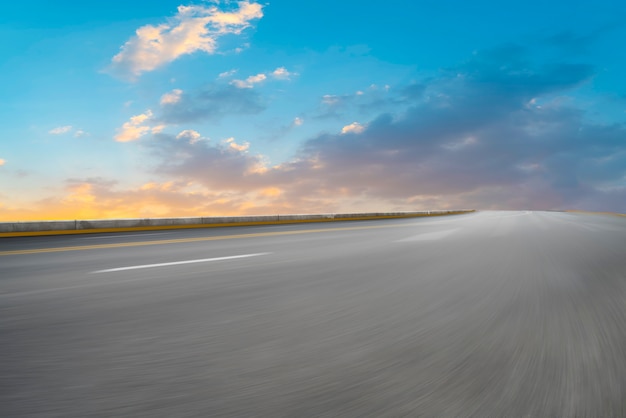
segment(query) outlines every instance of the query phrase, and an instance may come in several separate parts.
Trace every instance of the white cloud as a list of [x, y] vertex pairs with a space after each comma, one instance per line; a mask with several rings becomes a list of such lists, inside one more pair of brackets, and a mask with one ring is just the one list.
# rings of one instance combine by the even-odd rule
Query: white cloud
[[201, 139], [201, 134], [198, 132], [194, 130], [182, 130], [176, 137], [177, 140], [187, 140], [190, 144], [194, 144], [195, 143]]
[[265, 74], [258, 74], [255, 76], [251, 76], [246, 79], [246, 81], [247, 81], [254, 84], [265, 80], [266, 78]]
[[230, 137], [223, 141], [228, 144], [230, 148], [241, 152], [246, 151], [248, 150], [250, 145], [247, 141], [242, 144], [237, 144], [234, 137]]
[[[290, 72], [283, 67], [277, 67], [273, 72], [260, 73], [256, 75], [248, 77], [244, 80], [235, 79], [229, 83], [239, 88], [252, 88], [256, 84], [266, 80], [270, 77], [280, 80], [289, 80], [291, 76], [296, 76], [299, 74], [292, 72]], [[220, 74], [220, 77], [224, 76], [225, 77], [232, 75], [236, 70], [230, 70], [232, 71]]]
[[131, 117], [129, 121], [123, 124], [115, 138], [116, 142], [127, 142], [136, 140], [151, 131], [150, 126], [146, 126], [145, 122], [149, 120], [152, 116], [151, 110], [147, 110], [145, 113], [137, 115]]
[[295, 76], [298, 74], [296, 73], [290, 72], [284, 67], [279, 67], [274, 70], [271, 74], [274, 78], [279, 79], [288, 80], [291, 76]]
[[233, 69], [228, 71], [223, 72], [218, 75], [218, 78], [226, 78], [230, 77], [235, 74], [238, 70], [237, 69]]
[[68, 126], [62, 126], [51, 129], [48, 133], [54, 135], [58, 135], [66, 133], [72, 130], [72, 126], [70, 125], [66, 125]]
[[322, 103], [323, 103], [330, 106], [337, 104], [340, 100], [339, 96], [326, 94], [322, 98]]
[[361, 133], [365, 130], [365, 126], [362, 125], [357, 122], [354, 122], [350, 124], [343, 127], [341, 131], [342, 134], [353, 133], [357, 134]]
[[262, 73], [252, 76], [250, 76], [244, 80], [234, 80], [229, 83], [239, 88], [252, 88], [254, 85], [259, 83], [267, 79], [266, 75]]
[[[60, 135], [68, 133], [74, 130], [74, 127], [70, 125], [65, 125], [67, 126], [60, 126], [52, 129], [48, 131], [49, 134], [54, 135]], [[73, 136], [79, 138], [77, 137], [81, 137], [89, 135], [89, 133], [81, 129], [76, 129]]]
[[181, 98], [183, 91], [179, 89], [175, 89], [170, 92], [165, 94], [161, 97], [160, 102], [161, 105], [174, 104], [179, 102]]
[[177, 14], [166, 23], [156, 25], [145, 25], [136, 30], [136, 34], [123, 45], [120, 52], [113, 57], [109, 70], [131, 78], [136, 77], [145, 72], [151, 71], [177, 59], [181, 56], [199, 51], [211, 54], [215, 53], [217, 46], [217, 38], [227, 34], [239, 34], [250, 26], [250, 22], [263, 16], [262, 5], [247, 0], [238, 2], [238, 9], [230, 11], [222, 11], [216, 6], [179, 6]]

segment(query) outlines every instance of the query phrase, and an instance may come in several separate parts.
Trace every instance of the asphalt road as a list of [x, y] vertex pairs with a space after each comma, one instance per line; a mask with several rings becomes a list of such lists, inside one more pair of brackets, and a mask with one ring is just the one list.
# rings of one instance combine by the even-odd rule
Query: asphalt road
[[523, 212], [483, 212], [449, 217], [77, 236], [0, 239], [0, 417], [91, 417], [322, 416], [527, 417], [626, 417], [626, 217], [567, 213]]

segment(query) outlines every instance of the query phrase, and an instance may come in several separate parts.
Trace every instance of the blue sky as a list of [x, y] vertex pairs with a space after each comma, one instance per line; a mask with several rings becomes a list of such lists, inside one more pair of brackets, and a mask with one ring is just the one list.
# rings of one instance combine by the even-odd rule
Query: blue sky
[[626, 53], [626, 3], [619, 1], [572, 2], [414, 1], [321, 1], [307, 2], [279, 0], [269, 2], [163, 1], [104, 2], [44, 1], [5, 5], [0, 22], [0, 70], [2, 74], [0, 112], [3, 131], [0, 144], [0, 220], [137, 217], [471, 208], [482, 209], [578, 209], [626, 212]]

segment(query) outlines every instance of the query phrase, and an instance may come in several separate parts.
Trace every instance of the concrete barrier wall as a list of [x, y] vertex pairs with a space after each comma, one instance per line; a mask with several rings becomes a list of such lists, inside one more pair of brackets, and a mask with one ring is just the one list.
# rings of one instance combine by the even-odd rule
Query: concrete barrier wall
[[109, 232], [138, 230], [192, 228], [264, 224], [273, 224], [307, 222], [319, 222], [339, 220], [349, 220], [430, 216], [468, 213], [474, 210], [458, 210], [454, 211], [385, 212], [367, 213], [311, 214], [296, 214], [253, 216], [213, 217], [161, 218], [116, 219], [108, 220], [83, 220], [49, 221], [7, 222], [0, 223], [0, 236], [18, 236], [85, 233], [96, 232]]
[[84, 220], [76, 221], [77, 223], [76, 229], [86, 230], [91, 229], [127, 228], [159, 226], [178, 226], [202, 224], [203, 222], [201, 217], [196, 217], [192, 218], [156, 218], [134, 219], [99, 220]]

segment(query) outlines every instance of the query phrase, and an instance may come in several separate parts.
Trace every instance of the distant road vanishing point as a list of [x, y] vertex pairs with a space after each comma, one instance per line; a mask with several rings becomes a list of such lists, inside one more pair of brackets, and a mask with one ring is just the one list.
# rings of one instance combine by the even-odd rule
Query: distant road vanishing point
[[330, 416], [519, 417], [626, 417], [626, 217], [558, 212], [497, 212], [493, 211], [443, 217], [266, 226], [0, 239], [0, 415], [10, 417], [63, 417]]

